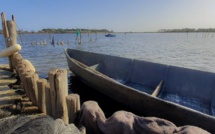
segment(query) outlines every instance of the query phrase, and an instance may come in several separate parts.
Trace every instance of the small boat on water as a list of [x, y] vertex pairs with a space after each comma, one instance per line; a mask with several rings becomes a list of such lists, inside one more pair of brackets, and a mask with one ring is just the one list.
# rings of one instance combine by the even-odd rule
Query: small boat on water
[[214, 128], [215, 120], [215, 73], [206, 72], [173, 66], [132, 59], [90, 52], [71, 49], [66, 49], [65, 54], [67, 58], [69, 69], [77, 76], [90, 86], [115, 100], [145, 116], [154, 116], [166, 119], [173, 122], [178, 125], [192, 125], [200, 127], [212, 133], [215, 133], [215, 126]]
[[116, 37], [116, 35], [112, 34], [106, 34], [105, 37]]

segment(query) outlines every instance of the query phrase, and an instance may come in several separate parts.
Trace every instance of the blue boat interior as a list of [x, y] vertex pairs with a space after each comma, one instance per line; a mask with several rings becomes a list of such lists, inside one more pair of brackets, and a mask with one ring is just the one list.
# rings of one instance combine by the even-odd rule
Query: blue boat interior
[[[201, 112], [210, 115], [215, 116], [215, 73], [206, 72], [184, 68], [166, 65], [144, 61], [137, 60], [120, 57], [113, 56], [100, 54], [95, 53], [69, 49], [67, 50], [70, 57], [75, 59], [92, 68], [106, 75], [122, 84], [132, 88], [146, 93], [152, 95], [156, 92], [159, 92], [154, 96], [161, 99], [182, 105]], [[160, 86], [160, 88], [157, 87]]]

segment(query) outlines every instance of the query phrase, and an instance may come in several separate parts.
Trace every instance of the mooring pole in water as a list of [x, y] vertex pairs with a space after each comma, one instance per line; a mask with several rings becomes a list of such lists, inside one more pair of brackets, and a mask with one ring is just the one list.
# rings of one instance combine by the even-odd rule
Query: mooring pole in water
[[207, 36], [207, 32], [206, 30], [204, 37], [206, 38]]
[[188, 36], [188, 29], [186, 30], [187, 34], [187, 38]]
[[81, 29], [80, 30], [80, 34], [79, 43], [80, 45], [82, 41], [81, 42], [82, 38]]
[[210, 32], [208, 30], [207, 37], [210, 35]]
[[81, 45], [81, 30], [76, 30], [76, 39], [75, 44], [76, 42], [77, 40], [79, 45], [80, 43]]
[[67, 45], [70, 45], [70, 41], [68, 39], [67, 41]]
[[49, 35], [50, 44], [52, 44], [52, 40], [50, 32]]
[[96, 38], [95, 40], [97, 40], [97, 32], [95, 32]]
[[53, 45], [55, 45], [54, 36], [52, 36], [51, 43], [51, 45], [55, 46]]

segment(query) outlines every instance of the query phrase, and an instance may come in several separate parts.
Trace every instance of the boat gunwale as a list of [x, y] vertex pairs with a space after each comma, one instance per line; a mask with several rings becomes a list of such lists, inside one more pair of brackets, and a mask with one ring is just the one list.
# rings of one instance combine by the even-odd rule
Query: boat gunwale
[[[174, 109], [173, 112], [174, 110], [181, 111], [185, 111], [181, 113], [182, 115], [186, 116], [187, 113], [190, 116], [187, 118], [191, 119], [190, 122], [192, 122], [191, 125], [199, 126], [209, 131], [211, 131], [215, 132], [215, 129], [209, 128], [210, 125], [209, 125], [202, 123], [195, 122], [196, 119], [193, 119], [190, 117], [192, 114], [193, 118], [199, 118], [202, 122], [207, 121], [212, 122], [210, 123], [215, 123], [215, 117], [198, 111], [192, 109], [176, 103], [167, 101], [157, 97], [154, 97], [148, 94], [137, 90], [131, 87], [125, 86], [127, 85], [122, 84], [111, 78], [107, 76], [108, 77], [103, 77], [104, 73], [103, 75], [101, 75], [94, 73], [94, 71], [88, 69], [86, 69], [90, 67], [82, 63], [81, 64], [85, 65], [85, 67], [81, 66], [78, 61], [72, 58], [68, 55], [67, 50], [65, 50], [65, 53], [68, 59], [72, 62], [77, 66], [94, 75], [101, 78], [102, 79], [104, 79], [104, 81], [108, 81], [116, 84], [126, 88], [126, 89], [136, 93], [141, 94], [141, 95], [149, 98], [150, 99], [158, 102], [162, 104], [160, 105], [170, 106], [170, 109]], [[110, 96], [111, 98], [116, 100], [121, 103], [124, 103], [120, 101]], [[82, 79], [84, 80], [86, 79], [81, 76], [78, 76]], [[168, 108], [167, 112], [168, 111], [167, 113], [171, 113]], [[100, 92], [101, 89], [95, 89]], [[169, 118], [174, 118], [175, 117], [171, 117]], [[168, 118], [167, 118], [168, 121], [170, 119]], [[75, 71], [74, 73], [76, 74]], [[190, 124], [185, 124], [188, 125]], [[186, 118], [185, 120], [187, 120]], [[171, 119], [170, 121], [172, 121]]]

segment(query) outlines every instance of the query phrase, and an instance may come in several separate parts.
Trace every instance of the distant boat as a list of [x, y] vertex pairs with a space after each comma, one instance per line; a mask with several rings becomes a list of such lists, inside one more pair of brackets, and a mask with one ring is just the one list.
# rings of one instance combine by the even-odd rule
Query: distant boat
[[116, 35], [112, 34], [106, 34], [105, 37], [116, 37]]

